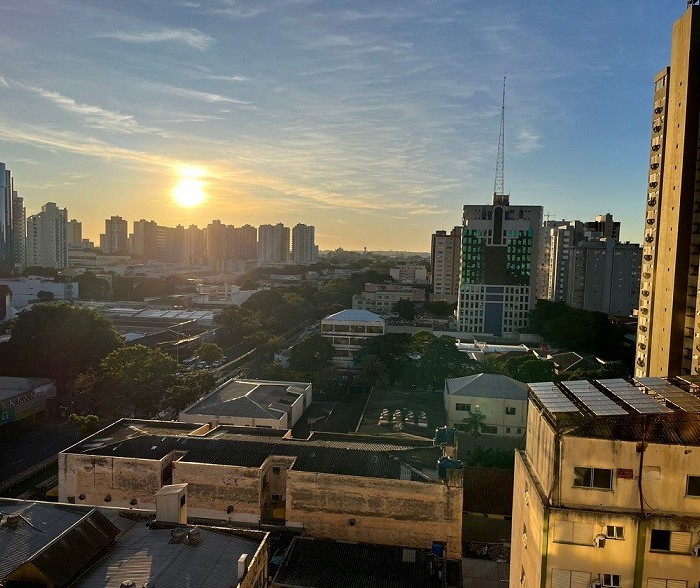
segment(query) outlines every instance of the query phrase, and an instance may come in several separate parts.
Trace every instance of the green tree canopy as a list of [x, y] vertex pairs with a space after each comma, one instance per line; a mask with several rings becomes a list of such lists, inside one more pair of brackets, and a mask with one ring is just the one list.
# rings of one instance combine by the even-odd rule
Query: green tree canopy
[[209, 342], [201, 345], [195, 350], [194, 355], [199, 359], [209, 364], [222, 358], [224, 354], [223, 349], [217, 343]]
[[213, 390], [216, 386], [216, 377], [212, 372], [203, 370], [183, 374], [173, 379], [171, 384], [165, 389], [164, 404], [164, 408], [169, 409], [176, 413], [182, 410]]
[[416, 315], [416, 307], [414, 302], [406, 299], [402, 299], [395, 302], [392, 306], [391, 310], [397, 314], [401, 318], [407, 320], [413, 320]]
[[332, 344], [329, 339], [318, 334], [313, 334], [298, 343], [292, 347], [290, 359], [289, 363], [290, 369], [300, 371], [320, 371], [328, 367], [334, 355], [334, 350]]
[[21, 313], [14, 324], [8, 350], [12, 360], [13, 366], [11, 375], [29, 375], [41, 377], [57, 377], [61, 374], [79, 373], [97, 365], [99, 361], [113, 351], [123, 346], [123, 339], [105, 317], [96, 311], [71, 306], [66, 303], [50, 303], [35, 306]]
[[448, 302], [444, 301], [431, 301], [426, 305], [426, 309], [428, 313], [434, 316], [439, 317], [447, 317], [452, 315], [454, 311], [454, 305]]
[[76, 427], [79, 438], [82, 439], [99, 430], [100, 425], [100, 421], [99, 417], [93, 414], [85, 415], [80, 415], [73, 413], [68, 416]]
[[379, 357], [371, 354], [365, 354], [356, 364], [358, 368], [357, 378], [368, 387], [372, 387], [376, 384], [386, 381], [388, 377], [388, 370]]

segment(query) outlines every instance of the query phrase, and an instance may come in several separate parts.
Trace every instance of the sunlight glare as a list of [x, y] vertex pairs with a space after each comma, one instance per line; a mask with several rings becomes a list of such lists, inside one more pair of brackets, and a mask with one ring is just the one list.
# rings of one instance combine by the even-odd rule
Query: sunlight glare
[[181, 177], [172, 191], [172, 195], [176, 203], [180, 206], [190, 208], [196, 207], [202, 204], [206, 199], [206, 193], [204, 189], [207, 183], [199, 179], [206, 176], [206, 171], [202, 168], [197, 166], [186, 164], [177, 165], [177, 174]]

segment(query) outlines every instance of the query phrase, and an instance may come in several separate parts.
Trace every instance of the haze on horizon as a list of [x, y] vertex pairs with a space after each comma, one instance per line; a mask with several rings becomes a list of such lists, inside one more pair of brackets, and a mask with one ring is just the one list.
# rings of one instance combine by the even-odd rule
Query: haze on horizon
[[[50, 200], [68, 208], [70, 217], [83, 221], [84, 235], [96, 240], [108, 216], [153, 219], [164, 225], [205, 225], [216, 217], [227, 224], [314, 223], [320, 248], [428, 250], [432, 231], [461, 223], [461, 204], [490, 202], [498, 134], [502, 76], [508, 75], [505, 182], [513, 203], [543, 205], [552, 218], [588, 218], [610, 211], [622, 222], [623, 238], [639, 241], [643, 224], [653, 75], [667, 64], [671, 24], [685, 10], [685, 2], [664, 3], [556, 2], [524, 3], [433, 0], [326, 2], [310, 0], [128, 0], [120, 2], [77, 0], [4, 0], [0, 6], [0, 159], [11, 168], [30, 215]], [[195, 179], [207, 197], [200, 206], [180, 207], [172, 197], [183, 165], [202, 171]]]

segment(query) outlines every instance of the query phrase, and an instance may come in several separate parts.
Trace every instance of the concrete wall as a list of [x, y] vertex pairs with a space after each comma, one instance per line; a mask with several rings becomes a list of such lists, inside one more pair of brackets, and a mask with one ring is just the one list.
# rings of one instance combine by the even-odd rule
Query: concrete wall
[[265, 538], [261, 543], [257, 550], [254, 554], [249, 554], [250, 558], [247, 571], [242, 581], [238, 584], [236, 588], [259, 588], [267, 585], [267, 571], [269, 560], [269, 534]]
[[287, 479], [287, 522], [302, 521], [309, 536], [345, 541], [373, 543], [421, 548], [430, 548], [434, 541], [446, 542], [447, 557], [461, 558], [462, 494], [461, 471], [453, 470], [449, 484], [435, 484], [402, 480], [377, 479], [306, 472], [290, 470]]
[[[445, 400], [448, 425], [453, 427], [469, 416], [469, 412], [457, 410], [456, 404], [470, 404], [472, 412], [476, 410], [477, 405], [479, 411], [487, 416], [484, 424], [497, 427], [496, 435], [509, 435], [520, 437], [525, 433], [527, 410], [528, 405], [527, 400], [489, 398], [476, 396], [446, 395]], [[506, 406], [515, 408], [515, 415], [506, 415]]]
[[200, 423], [205, 423], [217, 420], [220, 425], [228, 425], [244, 427], [262, 427], [276, 429], [288, 429], [288, 415], [284, 415], [282, 419], [271, 419], [257, 418], [226, 416], [199, 414], [189, 414], [183, 411], [179, 413], [178, 418], [179, 422]]

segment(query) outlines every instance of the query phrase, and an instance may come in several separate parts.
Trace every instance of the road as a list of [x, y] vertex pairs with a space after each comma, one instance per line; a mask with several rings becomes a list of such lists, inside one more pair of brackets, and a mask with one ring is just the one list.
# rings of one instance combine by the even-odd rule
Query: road
[[0, 483], [53, 456], [77, 441], [77, 437], [72, 423], [58, 419], [46, 420], [31, 424], [14, 438], [10, 439], [0, 439]]

